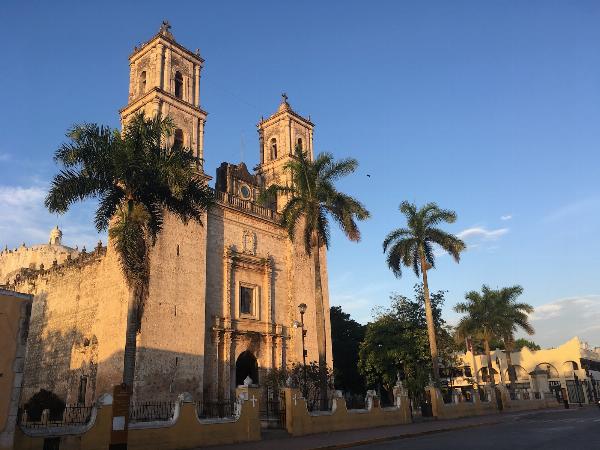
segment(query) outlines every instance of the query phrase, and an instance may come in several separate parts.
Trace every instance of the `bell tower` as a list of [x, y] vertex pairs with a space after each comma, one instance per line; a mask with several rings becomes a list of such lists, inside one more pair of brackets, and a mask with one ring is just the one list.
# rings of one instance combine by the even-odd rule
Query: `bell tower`
[[[283, 92], [281, 102], [277, 111], [267, 119], [261, 119], [257, 126], [259, 135], [260, 163], [255, 169], [261, 177], [266, 187], [274, 183], [285, 184], [288, 180], [283, 168], [287, 161], [294, 157], [295, 147], [300, 147], [313, 161], [313, 132], [314, 124], [309, 120], [296, 113], [289, 104], [287, 95]], [[282, 206], [278, 200], [278, 210]]]
[[193, 150], [195, 156], [203, 160], [203, 146], [204, 129], [207, 113], [200, 108], [200, 76], [204, 61], [200, 56], [198, 50], [194, 53], [185, 48], [175, 41], [168, 22], [163, 21], [158, 33], [140, 47], [135, 47], [129, 58], [130, 70], [129, 93], [128, 104], [120, 112], [123, 127], [137, 111], [142, 111], [150, 117], [159, 113], [164, 116], [169, 116], [173, 119], [175, 126], [172, 144], [178, 143]]

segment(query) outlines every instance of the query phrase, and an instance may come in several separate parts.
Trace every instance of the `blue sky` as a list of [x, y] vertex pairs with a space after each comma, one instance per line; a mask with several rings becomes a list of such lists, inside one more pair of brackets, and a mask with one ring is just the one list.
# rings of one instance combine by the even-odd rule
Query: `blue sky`
[[553, 346], [576, 334], [600, 345], [600, 238], [600, 189], [598, 181], [600, 162], [600, 3], [594, 1], [410, 2], [301, 2], [292, 7], [286, 2], [178, 2], [176, 6], [158, 2], [4, 2], [0, 35], [5, 43], [0, 64], [2, 138], [0, 142], [0, 246], [46, 241], [49, 228], [57, 222], [65, 230], [66, 243], [92, 246], [98, 239], [91, 225], [92, 204], [79, 207], [63, 217], [51, 217], [41, 206], [43, 193], [56, 169], [51, 157], [73, 123], [86, 121], [118, 126], [118, 109], [127, 103], [128, 56], [135, 45], [153, 36], [164, 17], [170, 20], [176, 40], [191, 49], [199, 47], [206, 62], [201, 85], [202, 107], [209, 112], [204, 146], [209, 174], [223, 161], [245, 160], [252, 167], [258, 160], [256, 122], [276, 109], [281, 91], [286, 91], [294, 109], [315, 121], [315, 148], [341, 157], [354, 156], [361, 162], [357, 173], [340, 183], [340, 188], [359, 197], [372, 212], [372, 219], [362, 224], [363, 240], [360, 244], [349, 243], [336, 231], [329, 255], [331, 304], [340, 304], [357, 319], [366, 323], [374, 306], [387, 304], [391, 291], [410, 294], [417, 279], [409, 271], [399, 280], [386, 268], [380, 244], [388, 231], [404, 224], [397, 205], [405, 199], [421, 204], [430, 201], [457, 211], [458, 221], [447, 229], [464, 237], [470, 247], [458, 265], [446, 256], [439, 256], [437, 269], [430, 274], [431, 289], [447, 289], [447, 319], [457, 320], [450, 307], [484, 282], [494, 287], [519, 283], [526, 289], [522, 299], [539, 307], [533, 318], [539, 343]]

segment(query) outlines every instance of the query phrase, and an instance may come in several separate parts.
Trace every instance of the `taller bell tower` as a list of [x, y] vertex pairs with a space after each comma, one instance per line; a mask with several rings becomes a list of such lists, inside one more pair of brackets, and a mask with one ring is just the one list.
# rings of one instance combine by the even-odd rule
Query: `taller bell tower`
[[137, 111], [142, 111], [150, 117], [158, 113], [172, 118], [175, 125], [175, 131], [172, 137], [173, 143], [178, 143], [193, 150], [195, 156], [203, 159], [203, 143], [204, 129], [207, 113], [200, 108], [200, 76], [204, 61], [200, 56], [198, 49], [195, 53], [188, 50], [175, 41], [168, 22], [164, 20], [157, 34], [140, 47], [135, 47], [129, 58], [130, 68], [129, 96], [128, 103], [120, 112], [123, 127]]
[[[287, 95], [283, 92], [281, 102], [277, 111], [267, 119], [262, 119], [257, 125], [259, 137], [260, 157], [260, 163], [256, 169], [263, 180], [266, 187], [274, 183], [285, 184], [289, 182], [288, 177], [284, 170], [284, 165], [292, 158], [297, 147], [306, 152], [311, 161], [314, 157], [313, 152], [313, 132], [314, 124], [294, 111], [289, 104]], [[278, 209], [282, 208], [282, 200], [278, 199]]]

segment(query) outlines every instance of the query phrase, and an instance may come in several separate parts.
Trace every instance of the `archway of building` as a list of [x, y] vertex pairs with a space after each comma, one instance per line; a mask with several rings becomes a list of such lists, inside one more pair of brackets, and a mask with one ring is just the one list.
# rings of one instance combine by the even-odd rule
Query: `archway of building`
[[535, 369], [539, 369], [544, 370], [548, 372], [548, 377], [549, 379], [553, 379], [560, 378], [559, 371], [553, 365], [549, 363], [544, 362], [539, 364], [537, 364]]
[[578, 370], [579, 368], [577, 362], [573, 361], [565, 361], [562, 366], [563, 374], [564, 378], [573, 378], [574, 376], [574, 371]]
[[236, 361], [236, 372], [235, 376], [236, 382], [236, 386], [244, 385], [244, 381], [247, 377], [251, 377], [252, 383], [250, 384], [258, 385], [259, 381], [258, 368], [258, 362], [256, 358], [251, 351], [243, 351], [239, 356]]

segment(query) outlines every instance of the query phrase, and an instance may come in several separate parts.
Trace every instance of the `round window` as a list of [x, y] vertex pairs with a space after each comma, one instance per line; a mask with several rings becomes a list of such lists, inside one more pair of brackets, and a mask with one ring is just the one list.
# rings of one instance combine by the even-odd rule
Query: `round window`
[[240, 195], [244, 200], [250, 199], [251, 193], [250, 188], [246, 185], [242, 185], [240, 188]]

